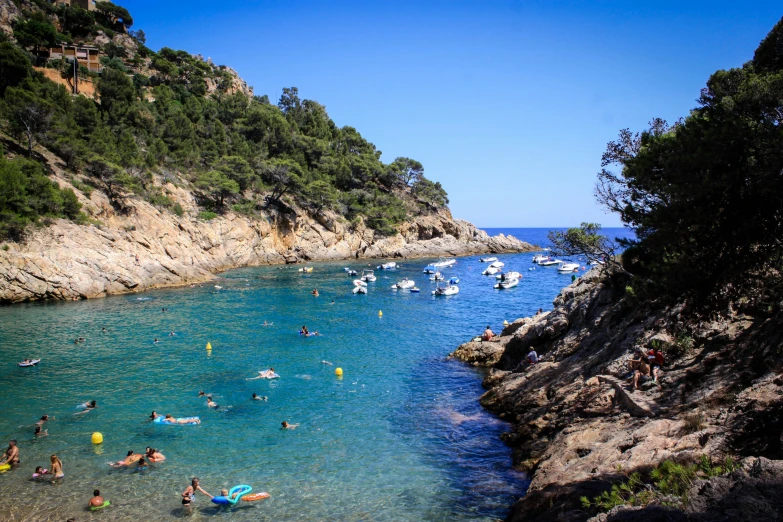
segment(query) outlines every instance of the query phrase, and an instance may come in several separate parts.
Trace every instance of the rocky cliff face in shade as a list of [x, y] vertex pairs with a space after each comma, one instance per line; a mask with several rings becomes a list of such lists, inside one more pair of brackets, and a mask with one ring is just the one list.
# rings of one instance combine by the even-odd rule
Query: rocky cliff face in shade
[[[644, 472], [666, 459], [685, 460], [706, 456], [765, 457], [764, 472], [754, 473], [745, 460], [743, 472], [695, 483], [687, 512], [652, 506], [599, 515], [593, 520], [742, 520], [742, 496], [748, 497], [749, 512], [767, 512], [768, 520], [783, 520], [783, 510], [774, 490], [783, 482], [783, 450], [783, 377], [780, 373], [783, 315], [749, 316], [737, 313], [729, 320], [689, 324], [683, 319], [681, 307], [663, 308], [632, 300], [593, 270], [562, 291], [555, 300], [553, 312], [513, 322], [495, 342], [467, 342], [451, 355], [470, 364], [489, 367], [482, 404], [515, 426], [504, 438], [514, 451], [515, 466], [532, 477], [529, 492], [513, 506], [507, 521], [589, 520], [596, 513], [583, 510], [579, 496], [594, 497], [634, 471]], [[636, 347], [648, 348], [654, 342], [668, 354], [660, 386], [645, 381], [638, 391], [631, 391], [627, 363]], [[543, 359], [533, 367], [522, 362], [532, 347]]]
[[[182, 204], [185, 214], [180, 217], [138, 199], [129, 200], [123, 215], [117, 214], [101, 192], [93, 191], [90, 198], [78, 193], [86, 211], [102, 224], [85, 226], [60, 220], [48, 227], [36, 230], [24, 244], [6, 243], [8, 249], [0, 250], [0, 302], [18, 302], [30, 300], [87, 298], [204, 281], [221, 271], [237, 267], [318, 260], [369, 258], [403, 258], [446, 255], [457, 256], [489, 252], [517, 252], [534, 250], [534, 246], [503, 235], [491, 237], [468, 222], [452, 219], [447, 211], [418, 217], [403, 226], [399, 235], [378, 238], [372, 230], [359, 227], [355, 230], [335, 215], [320, 212], [316, 217], [298, 211], [283, 213], [270, 212], [255, 218], [230, 213], [207, 222], [196, 218], [198, 208], [192, 194], [182, 188], [170, 184], [165, 187], [171, 198]], [[64, 177], [55, 175], [55, 179], [63, 186], [70, 185]]]

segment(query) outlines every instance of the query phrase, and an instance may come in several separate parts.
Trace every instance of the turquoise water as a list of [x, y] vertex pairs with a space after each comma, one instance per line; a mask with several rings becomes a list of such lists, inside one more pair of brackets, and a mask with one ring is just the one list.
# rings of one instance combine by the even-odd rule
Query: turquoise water
[[[338, 520], [342, 521], [459, 520], [495, 520], [504, 516], [512, 502], [526, 491], [526, 476], [511, 470], [510, 452], [497, 437], [509, 427], [479, 408], [481, 371], [444, 359], [449, 352], [490, 323], [496, 331], [502, 322], [550, 308], [552, 298], [571, 278], [550, 268], [527, 272], [532, 254], [498, 255], [510, 268], [522, 271], [525, 279], [514, 289], [495, 291], [476, 257], [464, 258], [444, 273], [461, 277], [460, 295], [436, 299], [429, 294], [433, 286], [420, 271], [428, 260], [407, 261], [396, 271], [379, 272], [367, 295], [353, 295], [351, 281], [341, 267], [363, 268], [360, 262], [318, 263], [313, 274], [302, 275], [293, 267], [266, 267], [235, 270], [202, 287], [164, 290], [78, 302], [26, 304], [0, 308], [0, 387], [4, 413], [0, 417], [0, 438], [18, 438], [23, 466], [0, 476], [0, 519], [58, 520], [103, 517], [109, 520], [158, 520], [180, 518], [228, 517], [234, 520]], [[211, 495], [241, 483], [272, 494], [268, 500], [219, 509], [200, 495], [192, 515], [183, 511], [179, 496], [194, 475]], [[160, 449], [168, 461], [141, 471], [109, 468], [105, 463], [122, 459], [128, 450], [142, 451], [146, 445]], [[36, 465], [47, 465], [53, 452], [64, 461], [65, 479], [54, 483], [29, 480]], [[201, 426], [160, 426], [146, 421], [152, 409], [178, 417], [201, 416]], [[96, 486], [112, 503], [111, 510], [89, 515], [83, 508]], [[406, 276], [417, 281], [421, 294], [389, 290], [392, 283]], [[34, 440], [32, 424], [44, 413], [56, 417], [45, 425], [50, 436]], [[281, 376], [280, 380], [245, 380], [272, 365]], [[75, 417], [76, 405], [92, 398], [98, 401], [97, 410]], [[222, 408], [214, 412], [197, 396], [200, 389], [212, 394]], [[36, 369], [16, 368], [15, 362], [31, 356], [44, 358]], [[304, 339], [296, 333], [303, 324], [323, 335]], [[106, 442], [96, 447], [89, 442], [92, 431], [102, 432]], [[299, 424], [295, 430], [280, 430], [282, 420]], [[267, 402], [249, 400], [253, 392], [269, 397]], [[344, 369], [344, 379], [334, 376], [336, 366]], [[81, 335], [87, 341], [77, 345], [72, 341]], [[308, 294], [316, 286], [321, 297]]]

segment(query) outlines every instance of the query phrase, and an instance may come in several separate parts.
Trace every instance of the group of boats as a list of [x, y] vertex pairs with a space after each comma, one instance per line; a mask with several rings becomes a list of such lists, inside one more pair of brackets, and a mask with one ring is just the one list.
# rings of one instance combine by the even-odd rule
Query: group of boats
[[[456, 264], [456, 259], [449, 259], [441, 257], [438, 262], [433, 263], [426, 266], [423, 271], [426, 274], [431, 274], [430, 281], [436, 282], [436, 289], [432, 291], [432, 295], [439, 296], [456, 295], [459, 291], [458, 284], [460, 278], [452, 277], [447, 280], [445, 276], [439, 270], [450, 267]], [[355, 294], [367, 294], [368, 290], [368, 283], [376, 282], [377, 280], [373, 270], [362, 270], [361, 274], [358, 279], [353, 281], [354, 287], [352, 291]], [[391, 286], [391, 290], [406, 290], [412, 293], [420, 293], [421, 291], [416, 285], [415, 281], [406, 277]], [[399, 266], [394, 262], [389, 262], [378, 266], [377, 270], [394, 270]], [[344, 271], [350, 276], [356, 276], [360, 274], [357, 271], [345, 266]]]
[[548, 252], [545, 254], [540, 254], [533, 257], [532, 262], [540, 266], [544, 267], [558, 265], [557, 272], [564, 273], [568, 273], [577, 272], [580, 267], [579, 263], [575, 263], [567, 260], [556, 259], [549, 254], [549, 249], [544, 249]]

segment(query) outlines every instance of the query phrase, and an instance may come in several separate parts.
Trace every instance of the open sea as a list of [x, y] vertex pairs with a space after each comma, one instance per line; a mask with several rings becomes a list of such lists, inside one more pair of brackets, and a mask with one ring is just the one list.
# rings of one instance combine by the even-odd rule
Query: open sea
[[[509, 268], [524, 274], [519, 286], [509, 290], [493, 290], [494, 279], [481, 275], [479, 256], [462, 258], [443, 275], [460, 277], [460, 294], [438, 299], [429, 293], [435, 286], [421, 270], [429, 260], [404, 260], [396, 271], [378, 271], [367, 295], [355, 295], [345, 265], [359, 270], [380, 264], [378, 260], [315, 263], [312, 274], [298, 273], [299, 266], [246, 268], [227, 272], [210, 284], [83, 301], [22, 304], [0, 308], [0, 442], [18, 439], [22, 466], [0, 474], [0, 520], [88, 520], [137, 521], [179, 519], [357, 521], [450, 521], [503, 519], [512, 503], [526, 492], [527, 477], [511, 469], [511, 454], [498, 437], [509, 427], [480, 408], [482, 371], [444, 357], [488, 324], [497, 332], [508, 321], [549, 308], [554, 297], [571, 280], [553, 267], [530, 271], [532, 254], [497, 255]], [[270, 499], [220, 507], [199, 494], [190, 512], [181, 506], [181, 494], [195, 475], [210, 494], [242, 483], [270, 493]], [[147, 445], [158, 449], [168, 460], [142, 470], [110, 468], [106, 463], [123, 459], [129, 449], [141, 453]], [[52, 453], [63, 459], [65, 478], [53, 481], [30, 479], [36, 465], [47, 467]], [[177, 417], [200, 416], [200, 426], [168, 426], [149, 423], [151, 410]], [[502, 232], [545, 247], [547, 229], [487, 229], [491, 234]], [[92, 514], [85, 507], [95, 487], [112, 505]], [[390, 290], [391, 285], [404, 277], [415, 279], [421, 294]], [[35, 439], [34, 422], [46, 413], [54, 418], [44, 425], [50, 435]], [[274, 380], [246, 380], [271, 366], [281, 377]], [[15, 363], [27, 357], [43, 358], [36, 368], [18, 368]], [[79, 416], [77, 405], [95, 399], [99, 407]], [[221, 408], [212, 411], [198, 392], [210, 393]], [[322, 335], [306, 338], [297, 334], [302, 324]], [[103, 433], [104, 444], [92, 445], [92, 432]], [[280, 430], [282, 420], [299, 426], [294, 430]], [[251, 401], [253, 392], [269, 400]]]

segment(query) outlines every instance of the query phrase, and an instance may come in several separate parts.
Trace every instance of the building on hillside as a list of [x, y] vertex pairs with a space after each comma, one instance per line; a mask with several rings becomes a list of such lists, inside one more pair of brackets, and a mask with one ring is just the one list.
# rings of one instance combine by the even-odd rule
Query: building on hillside
[[90, 72], [99, 73], [103, 67], [100, 62], [100, 52], [99, 48], [80, 45], [66, 44], [61, 45], [44, 49], [39, 52], [39, 58], [45, 61], [55, 59], [59, 59], [69, 61], [77, 60], [79, 66], [85, 66]]
[[54, 4], [56, 5], [77, 6], [83, 9], [90, 11], [96, 10], [96, 4], [95, 0], [54, 0]]

